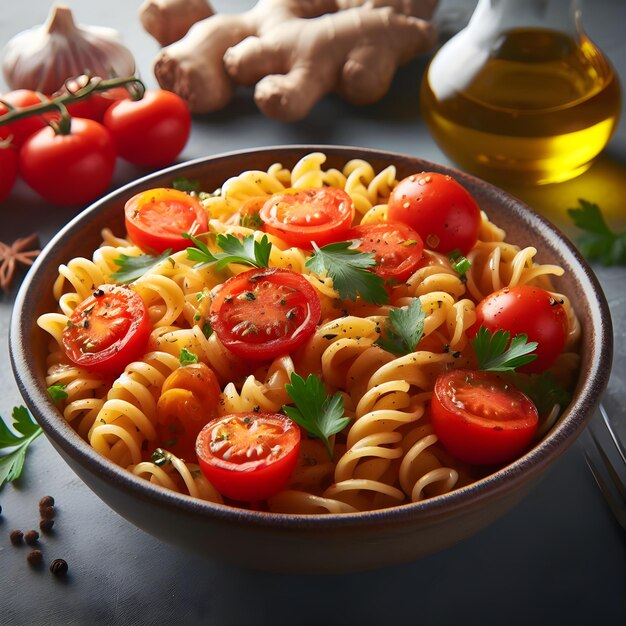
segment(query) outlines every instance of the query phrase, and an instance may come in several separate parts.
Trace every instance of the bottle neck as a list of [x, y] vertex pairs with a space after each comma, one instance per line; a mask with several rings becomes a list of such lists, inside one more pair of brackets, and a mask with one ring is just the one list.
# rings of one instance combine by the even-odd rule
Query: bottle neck
[[581, 0], [479, 0], [468, 27], [477, 30], [487, 36], [508, 31], [519, 28], [538, 28], [558, 31], [577, 39], [582, 32], [582, 13]]

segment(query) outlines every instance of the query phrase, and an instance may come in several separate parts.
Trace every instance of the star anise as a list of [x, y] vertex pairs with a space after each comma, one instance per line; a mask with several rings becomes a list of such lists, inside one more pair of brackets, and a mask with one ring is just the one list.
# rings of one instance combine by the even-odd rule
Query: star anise
[[12, 282], [18, 265], [30, 266], [33, 262], [40, 252], [38, 238], [37, 234], [35, 233], [27, 237], [16, 240], [10, 245], [0, 241], [0, 286], [5, 293], [9, 293]]

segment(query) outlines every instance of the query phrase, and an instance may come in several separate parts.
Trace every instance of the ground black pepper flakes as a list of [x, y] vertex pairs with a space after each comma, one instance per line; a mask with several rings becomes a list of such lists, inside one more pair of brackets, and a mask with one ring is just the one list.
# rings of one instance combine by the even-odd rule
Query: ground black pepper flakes
[[32, 545], [36, 544], [39, 538], [39, 533], [35, 530], [28, 530], [24, 535], [24, 540], [28, 545]]
[[47, 496], [42, 497], [40, 501], [39, 502], [39, 508], [42, 509], [46, 507], [50, 507], [54, 506], [55, 502], [55, 498], [49, 495], [45, 495]]
[[13, 545], [17, 545], [21, 544], [24, 535], [23, 535], [22, 531], [18, 530], [19, 529], [15, 529], [9, 532], [9, 534], [10, 540]]
[[40, 549], [34, 549], [28, 554], [27, 559], [28, 563], [33, 566], [37, 566], [41, 564], [43, 560], [43, 555]]
[[68, 566], [67, 562], [63, 559], [54, 559], [50, 564], [49, 569], [52, 574], [58, 577], [62, 577], [66, 575], [68, 571]]
[[52, 519], [42, 519], [40, 522], [39, 526], [41, 531], [46, 534], [51, 532], [54, 525], [54, 520]]

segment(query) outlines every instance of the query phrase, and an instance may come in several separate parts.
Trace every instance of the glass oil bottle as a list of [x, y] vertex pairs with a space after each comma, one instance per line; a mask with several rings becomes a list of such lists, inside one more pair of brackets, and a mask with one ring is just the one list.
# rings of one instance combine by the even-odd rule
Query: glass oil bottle
[[530, 185], [558, 182], [570, 179], [584, 172], [607, 144], [618, 122], [621, 106], [620, 85], [610, 62], [582, 30], [580, 0], [479, 0], [468, 26], [443, 45], [433, 58], [424, 76], [421, 89], [421, 111], [434, 138], [444, 152], [461, 167], [487, 180], [501, 184]]

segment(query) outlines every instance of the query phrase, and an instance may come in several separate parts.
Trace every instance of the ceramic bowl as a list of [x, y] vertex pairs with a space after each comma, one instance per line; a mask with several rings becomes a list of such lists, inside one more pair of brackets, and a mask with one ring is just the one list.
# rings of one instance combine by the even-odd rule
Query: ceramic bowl
[[[181, 164], [137, 180], [104, 197], [77, 216], [47, 245], [26, 277], [17, 297], [10, 332], [10, 349], [13, 368], [22, 396], [54, 447], [74, 471], [105, 503], [132, 523], [164, 541], [237, 566], [286, 572], [342, 572], [376, 568], [409, 561], [449, 546], [477, 532], [511, 509], [534, 487], [549, 467], [568, 449], [586, 426], [608, 381], [612, 350], [612, 331], [607, 303], [594, 275], [574, 246], [553, 226], [521, 202], [492, 185], [455, 170], [415, 158], [365, 149], [323, 146], [286, 146], [231, 153]], [[583, 346], [579, 376], [572, 403], [552, 431], [523, 457], [482, 480], [442, 496], [415, 503], [377, 511], [343, 515], [285, 515], [251, 511], [204, 502], [154, 486], [99, 456], [64, 420], [46, 392], [45, 379], [46, 338], [35, 322], [41, 313], [56, 309], [51, 290], [59, 265], [78, 255], [88, 256], [100, 242], [100, 230], [106, 226], [123, 233], [123, 204], [135, 193], [153, 187], [168, 186], [176, 175], [201, 180], [204, 189], [215, 189], [229, 177], [250, 169], [265, 169], [275, 161], [289, 167], [312, 150], [328, 154], [327, 166], [339, 167], [352, 158], [366, 158], [377, 171], [393, 163], [400, 178], [426, 169], [450, 174], [466, 186], [494, 222], [506, 228], [508, 240], [523, 246], [532, 245], [539, 249], [538, 261], [558, 264], [565, 268], [565, 277], [558, 280], [558, 288], [571, 297], [581, 321]]]

